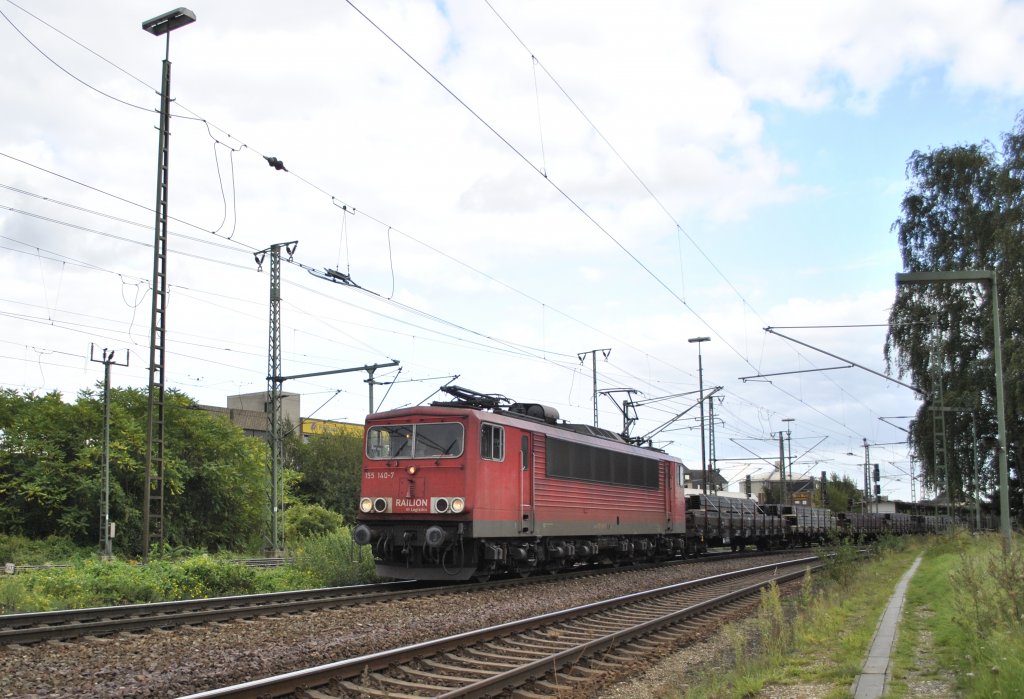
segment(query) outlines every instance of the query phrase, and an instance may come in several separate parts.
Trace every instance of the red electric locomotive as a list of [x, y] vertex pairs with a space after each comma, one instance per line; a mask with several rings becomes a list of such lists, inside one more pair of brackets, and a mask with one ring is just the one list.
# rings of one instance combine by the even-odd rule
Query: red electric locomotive
[[457, 400], [369, 415], [366, 423], [362, 494], [354, 538], [359, 545], [371, 545], [379, 576], [391, 578], [445, 580], [484, 578], [495, 573], [529, 574], [536, 571], [555, 571], [593, 563], [614, 563], [687, 554], [683, 465], [679, 460], [660, 451], [631, 444], [620, 435], [594, 427], [559, 422], [556, 410], [541, 405], [512, 403], [501, 396], [487, 395], [452, 386], [444, 389]]

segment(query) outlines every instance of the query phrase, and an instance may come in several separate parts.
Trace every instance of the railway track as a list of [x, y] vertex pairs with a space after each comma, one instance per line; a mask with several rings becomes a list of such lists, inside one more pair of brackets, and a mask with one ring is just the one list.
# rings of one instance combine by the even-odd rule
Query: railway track
[[24, 644], [50, 640], [63, 640], [85, 636], [99, 636], [119, 633], [232, 620], [279, 614], [292, 614], [310, 610], [370, 603], [419, 594], [438, 594], [435, 590], [408, 581], [367, 585], [252, 595], [187, 600], [168, 602], [5, 615], [0, 616], [0, 644]]
[[220, 689], [189, 695], [188, 699], [233, 699], [267, 697], [292, 697], [304, 699], [341, 699], [349, 697], [479, 697], [511, 694], [528, 699], [557, 695], [571, 688], [578, 692], [608, 673], [619, 673], [635, 662], [638, 656], [648, 656], [706, 628], [709, 619], [726, 614], [730, 607], [745, 605], [773, 580], [781, 585], [823, 565], [816, 556], [773, 563], [677, 584], [461, 634]]
[[[29, 644], [52, 640], [66, 640], [87, 636], [98, 636], [218, 622], [382, 602], [406, 598], [457, 593], [550, 580], [548, 575], [534, 578], [521, 578], [436, 586], [407, 581], [252, 595], [186, 600], [179, 601], [5, 615], [0, 616], [0, 644]], [[606, 574], [616, 569], [589, 569], [559, 575], [564, 579], [586, 575]], [[743, 554], [721, 555], [716, 558], [743, 557]]]

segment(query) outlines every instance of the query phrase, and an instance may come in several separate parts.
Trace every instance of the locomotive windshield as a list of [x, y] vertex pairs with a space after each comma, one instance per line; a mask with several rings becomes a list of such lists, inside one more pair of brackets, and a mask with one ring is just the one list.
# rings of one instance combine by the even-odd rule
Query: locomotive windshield
[[378, 460], [447, 457], [454, 457], [462, 455], [464, 443], [464, 431], [462, 423], [425, 423], [421, 424], [374, 426], [367, 432], [367, 457]]

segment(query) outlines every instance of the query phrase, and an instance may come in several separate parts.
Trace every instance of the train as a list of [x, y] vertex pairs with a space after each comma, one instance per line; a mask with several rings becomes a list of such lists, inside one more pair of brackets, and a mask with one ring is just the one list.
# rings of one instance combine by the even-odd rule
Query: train
[[444, 387], [452, 400], [368, 415], [365, 426], [361, 494], [353, 537], [357, 545], [370, 546], [380, 578], [463, 581], [499, 575], [527, 575], [558, 572], [588, 565], [618, 565], [699, 555], [716, 546], [765, 549], [822, 543], [839, 535], [865, 537], [939, 529], [939, 518], [841, 513], [805, 506], [760, 505], [754, 500], [688, 492], [683, 461], [660, 450], [598, 427], [561, 421], [556, 409], [536, 403], [517, 403], [497, 394], [484, 394], [456, 386]]

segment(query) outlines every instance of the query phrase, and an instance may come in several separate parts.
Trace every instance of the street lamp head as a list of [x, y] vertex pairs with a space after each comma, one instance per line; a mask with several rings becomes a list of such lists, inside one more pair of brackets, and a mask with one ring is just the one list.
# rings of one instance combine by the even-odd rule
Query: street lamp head
[[711, 337], [704, 336], [700, 337], [696, 337], [687, 339], [689, 343], [699, 343], [707, 341], [710, 341]]
[[146, 21], [142, 23], [142, 28], [155, 36], [160, 36], [181, 27], [192, 23], [196, 21], [196, 15], [190, 10], [184, 7], [180, 7], [176, 9]]

